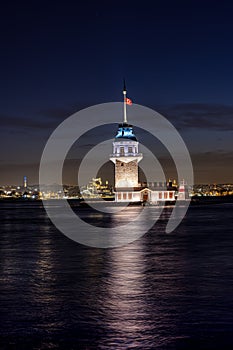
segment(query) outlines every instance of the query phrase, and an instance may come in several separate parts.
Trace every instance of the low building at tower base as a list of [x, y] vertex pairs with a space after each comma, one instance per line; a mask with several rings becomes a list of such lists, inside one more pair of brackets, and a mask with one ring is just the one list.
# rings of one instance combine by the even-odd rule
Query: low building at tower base
[[147, 187], [143, 188], [136, 188], [132, 189], [118, 188], [115, 192], [115, 201], [118, 202], [139, 202], [143, 203], [156, 204], [160, 202], [174, 202], [176, 199], [176, 195], [175, 197], [176, 191], [174, 190], [158, 190], [154, 189], [154, 190]]

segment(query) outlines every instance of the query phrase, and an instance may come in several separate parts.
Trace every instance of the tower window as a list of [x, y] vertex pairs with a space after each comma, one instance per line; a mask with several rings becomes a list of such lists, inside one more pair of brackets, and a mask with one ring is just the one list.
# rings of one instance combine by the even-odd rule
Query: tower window
[[120, 147], [120, 155], [124, 155], [124, 147]]
[[133, 153], [133, 148], [132, 147], [128, 147], [128, 153]]

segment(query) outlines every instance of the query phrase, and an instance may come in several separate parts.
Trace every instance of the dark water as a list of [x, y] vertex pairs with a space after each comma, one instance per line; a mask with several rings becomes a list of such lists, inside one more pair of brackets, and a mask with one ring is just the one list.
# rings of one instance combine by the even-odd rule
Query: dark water
[[[9, 203], [1, 202], [0, 207], [1, 233], [0, 252], [1, 266], [0, 289], [1, 293], [0, 312], [0, 349], [157, 349], [233, 349], [233, 253], [232, 204], [191, 207], [181, 225], [172, 234], [166, 234], [164, 230], [170, 209], [165, 210], [156, 226], [139, 240], [124, 247], [113, 249], [101, 249], [85, 247], [71, 241], [56, 230], [47, 217], [40, 203]], [[134, 208], [127, 208], [130, 217]], [[87, 217], [89, 209], [85, 209]]]

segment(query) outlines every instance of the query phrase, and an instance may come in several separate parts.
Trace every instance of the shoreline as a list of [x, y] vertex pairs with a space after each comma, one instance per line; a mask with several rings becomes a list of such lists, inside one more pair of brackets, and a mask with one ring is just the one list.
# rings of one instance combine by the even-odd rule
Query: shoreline
[[[76, 203], [80, 205], [80, 207], [89, 207], [88, 201], [91, 205], [92, 202], [96, 204], [103, 205], [109, 205], [124, 206], [126, 202], [116, 202], [111, 199], [101, 199], [95, 198], [86, 200], [78, 198], [74, 198], [60, 199], [55, 198], [51, 199], [45, 200], [49, 202], [67, 200], [72, 206], [72, 203]], [[233, 203], [233, 195], [229, 195], [225, 196], [200, 196], [191, 197], [190, 205], [216, 204], [227, 203]], [[17, 202], [24, 203], [42, 203], [42, 199], [22, 198], [12, 198], [0, 198], [0, 203], [6, 202], [11, 203]], [[141, 202], [130, 202], [129, 205], [134, 206], [142, 205], [147, 206], [156, 206], [163, 205], [167, 206], [176, 205], [177, 201], [172, 202], [166, 201], [168, 202], [160, 202], [151, 204], [146, 202], [145, 203]], [[179, 201], [180, 205], [181, 203], [186, 201]]]

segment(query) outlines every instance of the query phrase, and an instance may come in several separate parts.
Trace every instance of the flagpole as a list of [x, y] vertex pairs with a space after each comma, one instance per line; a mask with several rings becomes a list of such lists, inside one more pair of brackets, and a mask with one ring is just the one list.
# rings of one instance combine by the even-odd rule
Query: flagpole
[[126, 123], [127, 125], [127, 121], [126, 106], [126, 90], [125, 79], [124, 82], [123, 94], [124, 98], [124, 119], [123, 123]]

